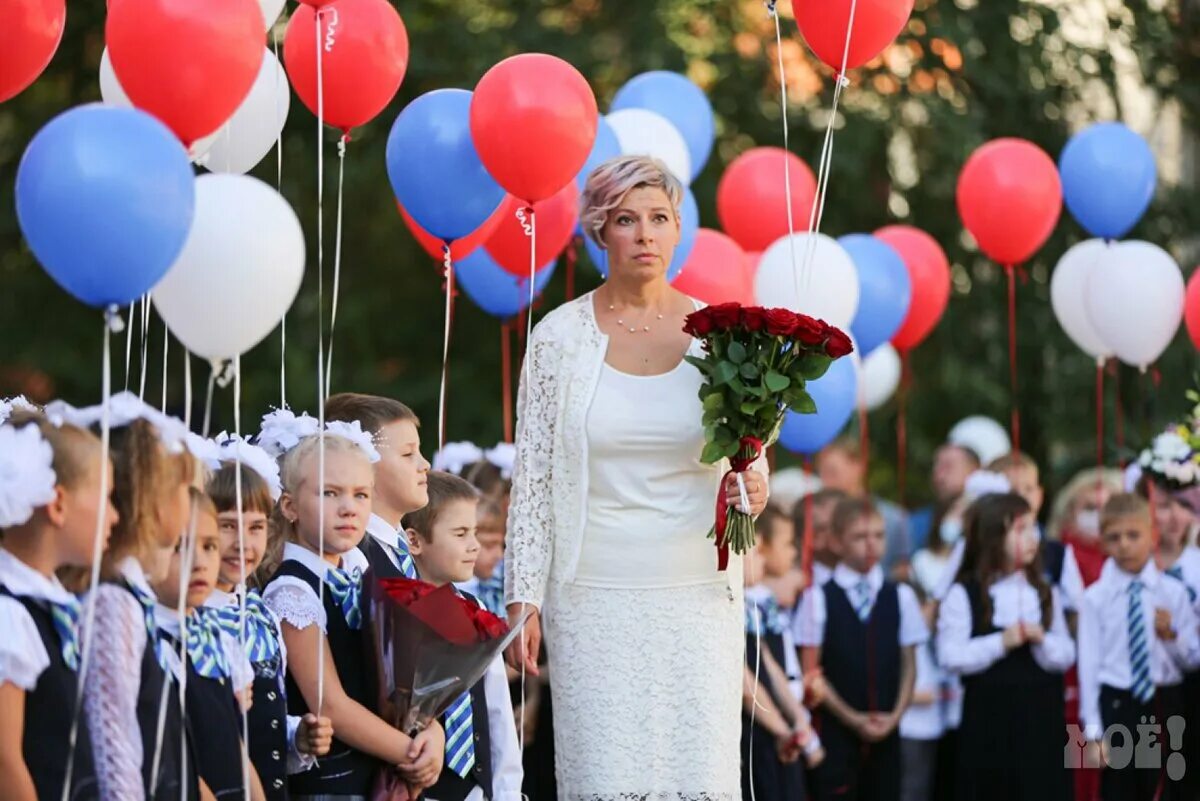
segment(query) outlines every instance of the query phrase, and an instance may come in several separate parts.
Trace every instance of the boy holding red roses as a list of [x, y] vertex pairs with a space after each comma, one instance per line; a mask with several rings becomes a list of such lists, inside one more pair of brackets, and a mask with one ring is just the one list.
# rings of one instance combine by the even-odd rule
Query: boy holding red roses
[[[518, 801], [523, 777], [520, 751], [503, 660], [498, 655], [481, 681], [451, 706], [443, 721], [446, 732], [446, 759], [439, 781], [423, 794], [427, 801], [480, 801], [486, 797], [498, 801]], [[471, 484], [452, 474], [432, 470], [428, 475], [428, 504], [422, 509], [404, 515], [401, 524], [408, 536], [409, 550], [422, 580], [436, 586], [471, 580], [480, 549], [476, 534], [479, 493]], [[481, 615], [479, 625], [484, 625], [489, 617], [499, 627], [504, 625], [490, 615]], [[480, 632], [490, 638], [504, 632]]]

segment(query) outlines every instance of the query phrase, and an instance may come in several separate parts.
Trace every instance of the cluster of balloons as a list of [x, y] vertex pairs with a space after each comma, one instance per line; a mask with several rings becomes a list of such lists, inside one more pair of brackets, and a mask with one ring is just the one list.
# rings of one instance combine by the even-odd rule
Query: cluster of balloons
[[446, 247], [458, 265], [459, 286], [486, 312], [504, 318], [513, 316], [530, 304], [530, 262], [538, 266], [533, 275], [534, 294], [539, 293], [551, 277], [554, 264], [578, 227], [578, 175], [597, 141], [598, 114], [595, 98], [585, 79], [570, 64], [547, 54], [530, 53], [511, 57], [489, 69], [473, 91], [446, 88], [424, 94], [405, 107], [392, 126], [386, 149], [387, 172], [404, 222], [425, 250], [440, 260]]
[[1094, 123], [1071, 138], [1060, 155], [1059, 166], [1066, 206], [1077, 222], [1093, 237], [1070, 247], [1058, 262], [1051, 279], [1051, 306], [1062, 328], [1079, 348], [1099, 363], [1113, 356], [1142, 370], [1158, 359], [1173, 339], [1187, 308], [1189, 318], [1200, 317], [1200, 297], [1185, 287], [1180, 268], [1162, 248], [1144, 241], [1115, 241], [1129, 232], [1143, 216], [1153, 198], [1158, 172], [1151, 149], [1143, 138], [1121, 123]]

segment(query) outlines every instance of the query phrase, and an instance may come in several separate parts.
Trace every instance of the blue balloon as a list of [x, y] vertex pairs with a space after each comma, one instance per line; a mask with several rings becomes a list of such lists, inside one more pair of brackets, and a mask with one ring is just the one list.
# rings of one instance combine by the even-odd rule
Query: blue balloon
[[1060, 155], [1059, 166], [1066, 206], [1077, 222], [1093, 236], [1108, 239], [1119, 239], [1131, 230], [1144, 214], [1154, 195], [1157, 173], [1154, 157], [1147, 141], [1121, 123], [1109, 122], [1091, 125], [1071, 138]]
[[715, 120], [712, 106], [703, 90], [683, 75], [666, 71], [650, 71], [634, 77], [618, 90], [611, 104], [612, 111], [630, 108], [642, 108], [661, 114], [680, 131], [687, 145], [691, 162], [693, 180], [703, 169], [711, 153], [715, 138]]
[[434, 236], [450, 242], [471, 234], [496, 210], [506, 194], [487, 171], [477, 153], [470, 132], [469, 115], [472, 92], [459, 89], [440, 89], [419, 96], [401, 111], [391, 129], [386, 146], [387, 172], [397, 199], [422, 228]]
[[[667, 280], [672, 282], [682, 270], [693, 248], [700, 225], [698, 206], [690, 188], [685, 187], [680, 210], [680, 239], [667, 272]], [[608, 274], [607, 252], [598, 246], [589, 238], [584, 237], [584, 245], [593, 265], [603, 278], [607, 278]]]
[[807, 384], [807, 389], [817, 407], [817, 412], [811, 415], [788, 412], [780, 432], [779, 443], [790, 452], [807, 455], [815, 454], [836, 438], [846, 425], [855, 409], [857, 396], [857, 375], [852, 358], [844, 357], [834, 361], [824, 376]]
[[620, 145], [615, 133], [604, 115], [599, 115], [596, 136], [592, 150], [576, 178], [577, 187], [582, 191], [591, 172], [605, 162], [621, 155]]
[[[455, 279], [464, 292], [485, 312], [503, 319], [511, 318], [530, 305], [528, 280], [503, 270], [481, 246], [468, 256], [455, 263]], [[537, 270], [534, 283], [537, 295], [542, 292], [555, 272], [557, 259]]]
[[19, 165], [16, 182], [16, 209], [19, 225], [34, 255], [54, 280], [74, 297], [92, 306], [126, 305], [150, 290], [164, 276], [182, 250], [192, 224], [195, 199], [194, 174], [186, 152], [174, 134], [153, 116], [134, 109], [91, 104], [72, 109], [54, 118], [33, 137]]
[[853, 234], [838, 238], [838, 243], [847, 251], [855, 265], [860, 285], [859, 305], [850, 327], [860, 352], [864, 357], [881, 345], [889, 341], [902, 324], [908, 311], [912, 295], [911, 279], [903, 259], [891, 246], [871, 235], [865, 234]]

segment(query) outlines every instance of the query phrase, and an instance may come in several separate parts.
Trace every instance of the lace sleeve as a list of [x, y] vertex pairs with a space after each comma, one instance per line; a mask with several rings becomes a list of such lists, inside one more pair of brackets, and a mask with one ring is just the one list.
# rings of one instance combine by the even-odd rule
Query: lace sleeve
[[85, 682], [85, 709], [93, 745], [96, 773], [101, 797], [137, 801], [144, 799], [142, 768], [143, 744], [137, 714], [137, 703], [141, 674], [140, 667], [147, 641], [143, 612], [135, 599], [119, 587], [103, 585], [95, 590], [95, 637], [91, 637], [91, 659]]
[[552, 449], [557, 421], [557, 355], [555, 345], [535, 329], [526, 358], [526, 368], [521, 378], [518, 394], [516, 449], [507, 532], [505, 568], [506, 604], [525, 602], [541, 608], [549, 576], [554, 525], [552, 503], [553, 474], [552, 467]]
[[322, 632], [326, 632], [326, 616], [319, 599], [310, 586], [303, 581], [289, 576], [285, 576], [276, 579], [268, 586], [263, 596], [264, 602], [279, 619], [297, 629], [303, 629], [316, 623]]
[[50, 664], [49, 657], [35, 623], [24, 605], [12, 597], [0, 596], [0, 631], [5, 633], [0, 640], [0, 684], [8, 682], [28, 693], [34, 689], [41, 674]]

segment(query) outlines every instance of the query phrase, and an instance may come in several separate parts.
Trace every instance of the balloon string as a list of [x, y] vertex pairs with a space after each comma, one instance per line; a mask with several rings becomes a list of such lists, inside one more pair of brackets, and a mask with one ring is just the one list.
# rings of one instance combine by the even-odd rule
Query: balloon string
[[532, 323], [532, 310], [536, 295], [536, 274], [537, 270], [536, 257], [536, 219], [535, 210], [531, 202], [529, 207], [517, 209], [515, 213], [522, 227], [525, 234], [530, 240], [529, 304], [526, 320], [526, 338], [531, 337]]
[[[243, 505], [242, 480], [243, 468], [241, 454], [241, 381], [240, 354], [234, 358], [234, 386], [233, 393], [234, 405], [233, 414], [234, 418], [235, 456], [235, 491], [241, 591], [239, 595], [238, 639], [243, 653], [247, 652], [246, 599], [247, 589], [247, 578], [245, 570], [245, 527]], [[250, 801], [250, 772], [248, 711], [245, 705], [239, 702], [242, 718], [242, 728], [241, 749], [244, 801]]]
[[[325, 513], [324, 493], [325, 479], [325, 371], [323, 317], [323, 150], [324, 98], [322, 52], [323, 48], [321, 28], [322, 13], [319, 9], [316, 13], [317, 24], [315, 30], [318, 120], [318, 290], [318, 377], [318, 477], [322, 501], [319, 508], [318, 557], [324, 563], [324, 535]], [[322, 715], [324, 696], [324, 663], [326, 638], [323, 633], [317, 640], [317, 667], [318, 679], [316, 715]], [[318, 582], [318, 594], [321, 607], [324, 608], [324, 580]]]
[[453, 261], [449, 244], [443, 244], [443, 272], [445, 280], [445, 299], [443, 348], [439, 394], [438, 434], [439, 450], [444, 447], [446, 435], [446, 404], [448, 377], [448, 364], [453, 312], [453, 300], [455, 289]]
[[1013, 447], [1013, 451], [1020, 451], [1020, 417], [1018, 395], [1018, 365], [1017, 342], [1016, 297], [1016, 271], [1014, 265], [1005, 265], [1008, 297], [1007, 304], [1008, 328], [1008, 341], [1011, 405], [1011, 426]]
[[346, 134], [338, 140], [338, 157], [339, 163], [335, 236], [334, 270], [331, 306], [331, 316], [324, 388], [324, 395], [327, 399], [330, 392], [333, 352], [333, 338], [337, 315], [340, 280], [340, 272], [343, 232], [344, 169], [346, 145], [349, 138]]
[[214, 364], [211, 369], [207, 386], [202, 429], [200, 434], [206, 438], [209, 436], [215, 383], [217, 378], [217, 368]]
[[773, 19], [777, 49], [777, 64], [781, 93], [781, 111], [783, 142], [783, 171], [788, 232], [789, 253], [797, 305], [801, 297], [800, 279], [796, 258], [794, 233], [793, 209], [789, 162], [790, 151], [789, 138], [787, 90], [782, 53], [781, 29], [775, 0], [768, 0], [767, 5], [768, 14]]
[[[319, 505], [318, 556], [322, 564], [323, 569], [328, 570], [328, 566], [324, 564], [324, 530], [326, 505], [324, 501], [325, 475], [325, 410], [323, 401], [318, 407], [318, 479], [321, 501]], [[323, 631], [317, 639], [317, 674], [318, 678], [316, 714], [319, 718], [322, 714], [324, 695], [324, 664], [326, 635]], [[324, 609], [325, 583], [323, 579], [318, 582], [318, 594], [321, 608]]]
[[566, 283], [566, 300], [569, 301], [573, 300], [575, 296], [575, 278], [578, 255], [578, 249], [581, 243], [580, 237], [576, 236], [572, 240], [566, 251], [565, 263]]
[[512, 365], [511, 324], [507, 322], [502, 322], [500, 327], [501, 333], [502, 390], [503, 400], [502, 404], [503, 414], [503, 430], [504, 442], [513, 443], [513, 410], [512, 387]]
[[857, 375], [857, 407], [859, 427], [859, 442], [860, 458], [864, 466], [864, 471], [869, 474], [869, 462], [870, 458], [868, 410], [866, 401], [865, 370], [862, 360], [857, 351], [852, 355]]
[[160, 411], [164, 414], [166, 413], [168, 378], [168, 353], [170, 336], [168, 328], [164, 319], [163, 331], [164, 329], [164, 339], [163, 346], [161, 400]]
[[135, 300], [128, 305], [127, 314], [129, 324], [125, 326], [125, 348], [124, 371], [124, 389], [128, 392], [130, 380], [130, 372], [132, 341], [132, 333], [133, 327], [132, 322], [134, 318]]
[[140, 360], [141, 370], [139, 378], [139, 399], [144, 401], [147, 376], [148, 344], [150, 336], [149, 323], [149, 294], [144, 294], [141, 299], [139, 331], [140, 347]]
[[898, 496], [899, 502], [903, 505], [906, 493], [907, 438], [907, 406], [912, 380], [909, 349], [900, 349], [901, 365], [901, 386], [898, 401], [896, 428], [897, 450], [897, 476]]
[[[186, 705], [187, 661], [186, 645], [188, 620], [186, 614], [186, 603], [187, 589], [194, 560], [195, 533], [198, 508], [193, 501], [189, 508], [188, 524], [179, 544], [180, 566], [177, 589], [178, 599], [176, 610], [179, 627], [179, 637], [176, 654], [180, 667], [177, 696], [181, 714], [186, 722], [187, 709]], [[167, 704], [172, 683], [169, 676], [163, 685], [159, 700], [155, 746], [151, 775], [152, 779], [151, 798], [157, 785], [166, 725]], [[187, 764], [187, 737], [183, 737], [180, 746], [180, 786], [186, 786], [188, 773]], [[154, 643], [148, 643], [146, 647], [157, 647]]]
[[[88, 592], [86, 596], [81, 641], [81, 652], [71, 729], [68, 738], [67, 760], [61, 799], [67, 801], [71, 798], [72, 776], [86, 681], [91, 659], [95, 625], [96, 590], [99, 585], [101, 560], [105, 543], [104, 530], [107, 517], [109, 490], [108, 484], [109, 470], [99, 469], [100, 481]], [[101, 422], [101, 450], [98, 465], [108, 465], [110, 447], [111, 333], [120, 331], [123, 323], [114, 304], [105, 311], [102, 341], [102, 395]]]
[[1115, 418], [1114, 432], [1120, 467], [1124, 469], [1125, 465], [1124, 448], [1124, 405], [1122, 400], [1120, 376], [1120, 364], [1113, 360], [1113, 380], [1115, 396], [1114, 410]]
[[[280, 373], [280, 409], [286, 409], [286, 322], [287, 314], [286, 309], [281, 317], [280, 328], [280, 352], [281, 356]], [[277, 190], [282, 196], [283, 136], [283, 127], [280, 123], [277, 101], [275, 105], [276, 128], [278, 132], [276, 143]], [[279, 37], [277, 27], [272, 26], [272, 34], [274, 54], [277, 62], [279, 61]], [[276, 98], [279, 94], [280, 71], [277, 66], [275, 73], [275, 80]]]
[[1102, 470], [1105, 463], [1104, 442], [1104, 357], [1098, 357], [1096, 365], [1095, 388], [1096, 412], [1096, 441], [1097, 467]]
[[191, 354], [185, 347], [184, 352], [184, 384], [185, 402], [184, 417], [185, 427], [191, 431], [191, 426], [193, 399], [193, 391], [191, 361]]

